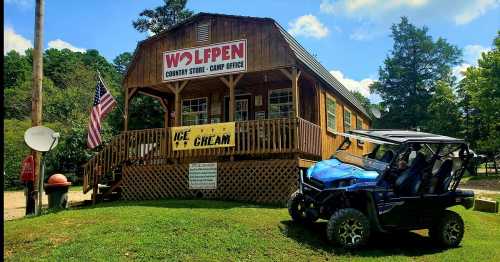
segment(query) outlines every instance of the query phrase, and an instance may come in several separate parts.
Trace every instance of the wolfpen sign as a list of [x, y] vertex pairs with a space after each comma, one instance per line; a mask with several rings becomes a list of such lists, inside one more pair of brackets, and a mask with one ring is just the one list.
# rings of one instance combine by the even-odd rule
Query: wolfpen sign
[[211, 124], [176, 127], [172, 127], [172, 140], [173, 150], [205, 149], [210, 148], [231, 147], [235, 146], [235, 122], [228, 122], [226, 123]]
[[191, 163], [189, 166], [189, 189], [217, 189], [217, 163]]
[[220, 43], [199, 47], [163, 52], [163, 81], [170, 81], [200, 77], [240, 72], [246, 71], [246, 59], [247, 55], [246, 44], [246, 39]]

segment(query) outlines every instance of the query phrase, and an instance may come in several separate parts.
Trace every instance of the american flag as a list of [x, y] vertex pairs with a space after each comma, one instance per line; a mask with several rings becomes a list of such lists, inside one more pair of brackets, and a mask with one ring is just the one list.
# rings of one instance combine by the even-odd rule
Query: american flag
[[92, 149], [98, 146], [102, 142], [100, 133], [101, 127], [101, 122], [104, 117], [111, 111], [116, 104], [116, 101], [111, 94], [106, 88], [100, 76], [96, 86], [95, 99], [94, 97], [93, 106], [91, 111], [90, 118], [88, 136], [87, 143], [88, 147]]

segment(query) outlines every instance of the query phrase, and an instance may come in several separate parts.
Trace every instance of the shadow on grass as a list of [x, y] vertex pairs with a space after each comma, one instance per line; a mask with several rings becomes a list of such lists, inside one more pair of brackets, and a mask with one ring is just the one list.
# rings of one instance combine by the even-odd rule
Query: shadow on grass
[[348, 254], [353, 256], [368, 257], [380, 257], [396, 255], [413, 256], [418, 256], [438, 253], [445, 250], [434, 247], [429, 238], [413, 232], [406, 232], [390, 234], [384, 234], [378, 233], [372, 235], [368, 244], [364, 247], [357, 250], [349, 251], [330, 243], [327, 239], [326, 232], [327, 222], [317, 222], [307, 226], [298, 224], [291, 221], [281, 221], [280, 229], [284, 235], [305, 245], [314, 250], [322, 250], [330, 253], [339, 254]]
[[129, 207], [136, 206], [147, 207], [170, 208], [201, 209], [220, 209], [243, 208], [261, 208], [278, 209], [283, 207], [277, 205], [268, 205], [253, 203], [247, 203], [235, 201], [209, 200], [210, 199], [162, 199], [158, 200], [132, 201], [126, 201], [118, 200], [116, 201], [99, 203], [93, 206], [88, 202], [76, 208], [93, 208], [116, 207]]

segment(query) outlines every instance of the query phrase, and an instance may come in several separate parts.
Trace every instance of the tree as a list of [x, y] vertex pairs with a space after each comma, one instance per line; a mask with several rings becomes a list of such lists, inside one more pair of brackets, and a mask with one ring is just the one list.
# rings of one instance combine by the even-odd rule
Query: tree
[[134, 28], [140, 32], [147, 32], [149, 31], [155, 34], [157, 34], [164, 30], [166, 30], [192, 16], [193, 12], [185, 7], [188, 0], [164, 0], [164, 5], [156, 7], [155, 9], [146, 9], [139, 14], [140, 17], [135, 21], [133, 23]]
[[20, 54], [13, 50], [9, 52], [4, 57], [4, 88], [7, 89], [18, 86], [23, 82], [30, 78], [32, 69], [31, 66], [25, 56], [20, 55]]
[[125, 74], [128, 67], [131, 62], [133, 57], [131, 53], [129, 52], [124, 52], [117, 56], [113, 61], [115, 69], [123, 76]]
[[470, 67], [466, 70], [464, 79], [460, 82], [458, 90], [466, 116], [466, 120], [467, 140], [471, 142], [472, 147], [482, 153], [491, 155], [496, 154], [500, 151], [500, 54], [500, 30], [493, 43], [495, 47], [490, 51], [482, 54], [477, 67]]
[[427, 27], [418, 28], [410, 23], [406, 17], [402, 17], [400, 23], [392, 26], [392, 37], [394, 41], [393, 49], [390, 55], [385, 59], [384, 64], [379, 70], [379, 80], [373, 83], [370, 88], [374, 92], [380, 94], [382, 101], [381, 105], [388, 110], [382, 115], [381, 124], [388, 128], [403, 128], [408, 129], [425, 126], [429, 114], [427, 109], [430, 103], [436, 88], [436, 83], [440, 80], [451, 84], [455, 81], [450, 71], [452, 67], [460, 62], [461, 52], [456, 46], [449, 44], [446, 40], [439, 38], [435, 41], [429, 36]]
[[462, 128], [462, 121], [461, 112], [459, 108], [458, 100], [451, 87], [446, 81], [438, 81], [435, 92], [432, 97], [428, 107], [429, 117], [426, 124], [426, 131], [439, 134], [447, 135], [455, 137], [463, 137]]

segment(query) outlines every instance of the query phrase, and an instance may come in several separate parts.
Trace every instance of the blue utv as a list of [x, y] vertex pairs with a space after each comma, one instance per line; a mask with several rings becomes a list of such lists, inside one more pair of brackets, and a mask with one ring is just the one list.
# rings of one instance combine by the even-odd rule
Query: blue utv
[[[326, 232], [329, 240], [346, 248], [356, 248], [366, 244], [372, 232], [384, 232], [429, 229], [429, 236], [438, 245], [446, 248], [459, 246], [464, 233], [464, 224], [462, 218], [456, 213], [446, 209], [453, 206], [461, 205], [468, 209], [473, 206], [474, 196], [473, 191], [462, 191], [457, 188], [464, 173], [469, 167], [473, 154], [463, 140], [450, 137], [421, 132], [401, 130], [355, 130], [337, 134], [346, 137], [335, 153], [330, 159], [318, 162], [308, 168], [305, 174], [301, 170], [299, 180], [299, 188], [288, 201], [289, 214], [294, 222], [311, 223], [321, 218], [328, 221]], [[351, 153], [353, 147], [366, 147], [365, 152], [370, 152], [360, 157]]]

